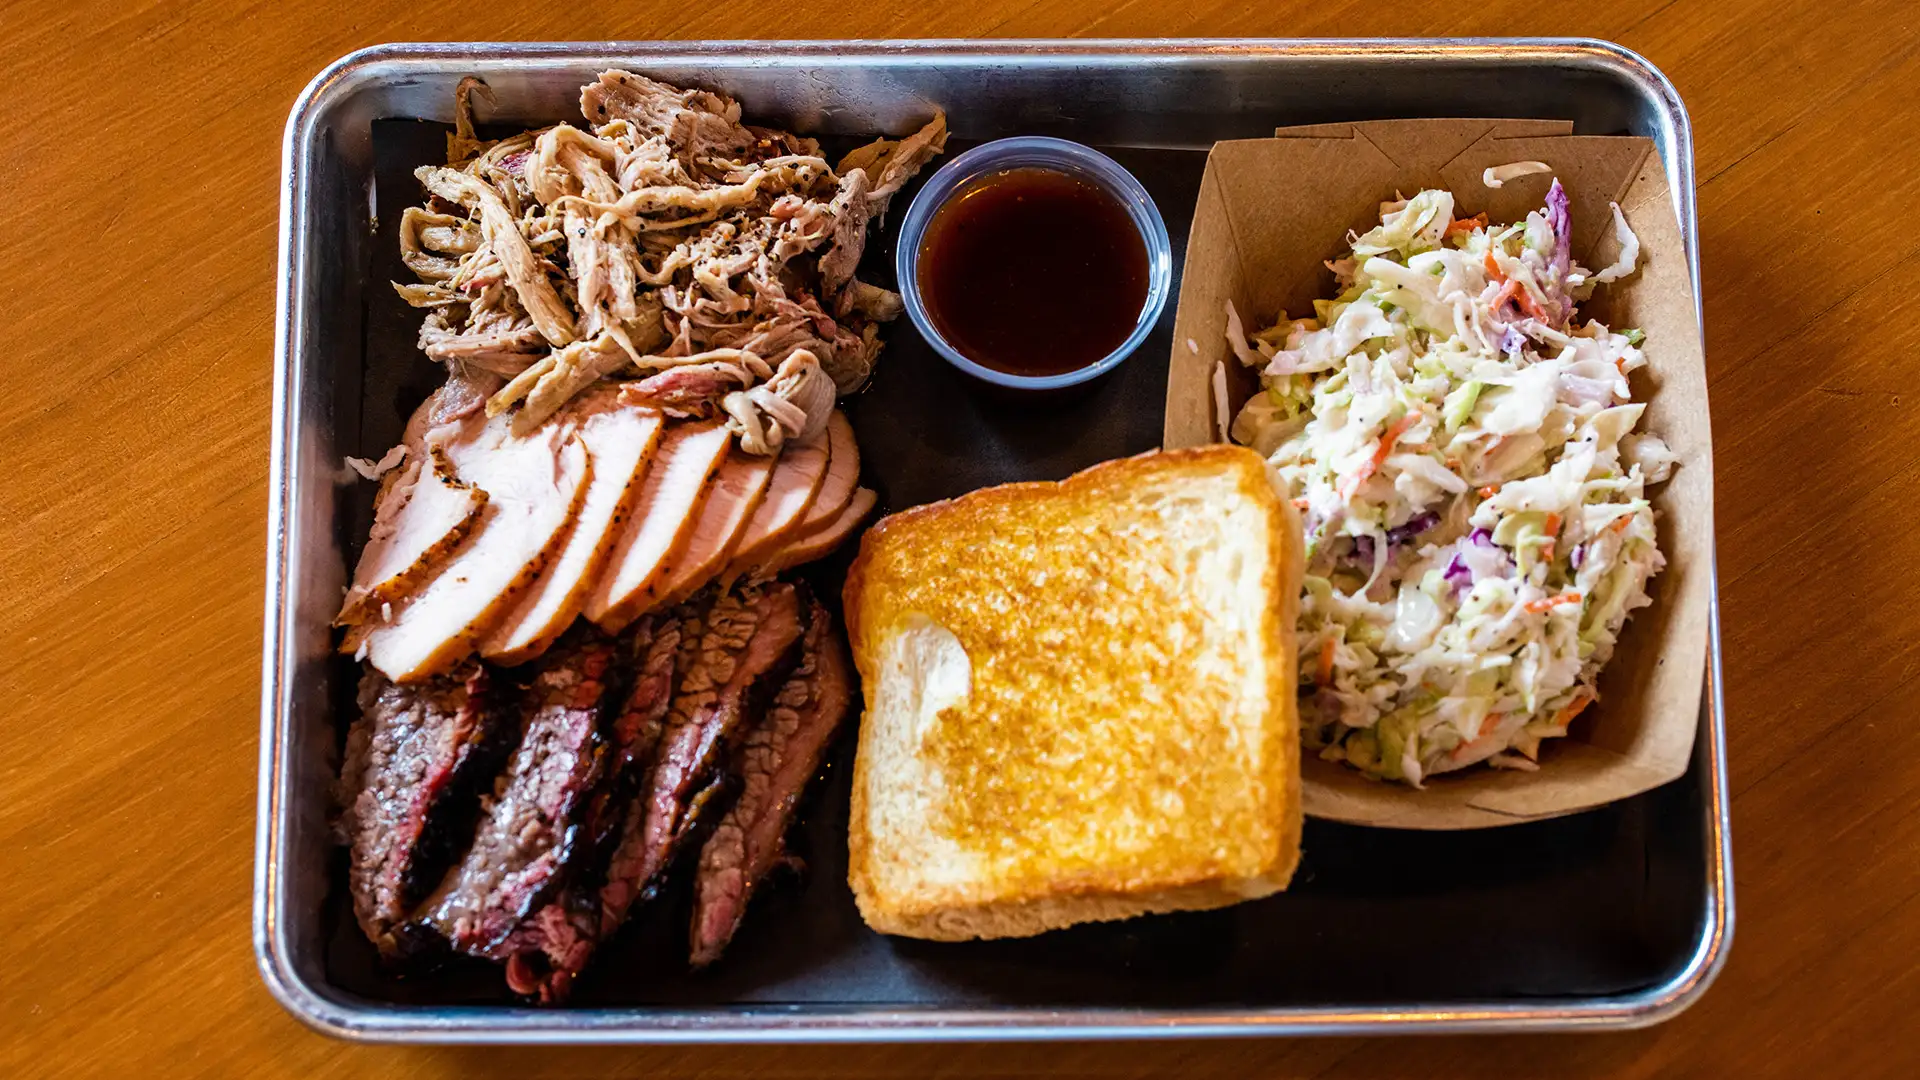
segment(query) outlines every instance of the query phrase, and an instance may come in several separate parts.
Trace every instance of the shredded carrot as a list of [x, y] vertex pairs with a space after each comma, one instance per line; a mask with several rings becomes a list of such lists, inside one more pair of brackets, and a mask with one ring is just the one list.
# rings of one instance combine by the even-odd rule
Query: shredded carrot
[[1445, 460], [1445, 464], [1448, 469], [1457, 471], [1460, 467], [1461, 463], [1458, 458], [1450, 457]]
[[1304, 497], [1296, 497], [1291, 500], [1292, 505], [1298, 509], [1307, 509], [1309, 505], [1309, 500]]
[[1471, 751], [1486, 744], [1495, 737], [1496, 729], [1504, 718], [1504, 714], [1490, 713], [1484, 717], [1474, 738], [1456, 747], [1451, 756], [1456, 760], [1465, 756]]
[[1505, 280], [1490, 306], [1491, 311], [1498, 312], [1509, 301], [1513, 299], [1519, 287], [1517, 282], [1512, 280]]
[[1488, 224], [1488, 216], [1483, 212], [1471, 218], [1456, 219], [1451, 222], [1443, 234], [1443, 239], [1450, 237], [1458, 233], [1470, 232], [1478, 228], [1485, 228]]
[[1321, 650], [1317, 667], [1318, 685], [1323, 686], [1331, 685], [1333, 678], [1333, 671], [1336, 642], [1330, 637], [1324, 643]]
[[1541, 549], [1541, 557], [1549, 561], [1553, 558], [1557, 548], [1557, 538], [1561, 528], [1562, 522], [1561, 516], [1554, 512], [1547, 512], [1544, 529], [1546, 537]]
[[1594, 695], [1588, 690], [1584, 688], [1554, 717], [1553, 724], [1559, 727], [1565, 727], [1594, 701]]
[[1500, 483], [1496, 483], [1480, 487], [1477, 492], [1480, 497], [1484, 499], [1493, 497], [1500, 489], [1502, 485]]
[[1547, 611], [1556, 606], [1567, 604], [1579, 604], [1583, 598], [1579, 592], [1568, 592], [1561, 594], [1529, 602], [1523, 606], [1525, 611], [1532, 613], [1538, 613]]
[[1358, 487], [1374, 474], [1391, 453], [1399, 438], [1413, 425], [1417, 418], [1415, 414], [1409, 412], [1393, 423], [1381, 437], [1380, 444], [1369, 461], [1362, 466], [1342, 487], [1342, 499], [1351, 499]]
[[1516, 301], [1525, 314], [1543, 322], [1550, 321], [1543, 310], [1518, 280], [1510, 278], [1500, 269], [1490, 248], [1484, 259], [1484, 268], [1490, 280], [1503, 283], [1491, 306], [1491, 310], [1497, 311], [1509, 300]]
[[1399, 439], [1418, 419], [1417, 415], [1408, 413], [1395, 422], [1382, 437], [1381, 443], [1373, 458], [1376, 468], [1386, 459]]
[[1513, 296], [1523, 311], [1529, 316], [1543, 322], [1550, 322], [1545, 312], [1532, 297], [1531, 293], [1526, 288], [1519, 288], [1514, 291]]
[[1612, 524], [1608, 526], [1609, 531], [1624, 532], [1631, 523], [1633, 514], [1620, 515]]

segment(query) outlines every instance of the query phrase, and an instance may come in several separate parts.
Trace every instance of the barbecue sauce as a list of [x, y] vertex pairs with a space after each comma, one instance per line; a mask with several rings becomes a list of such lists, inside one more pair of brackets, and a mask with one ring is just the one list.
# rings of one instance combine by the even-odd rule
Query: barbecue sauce
[[1067, 173], [1041, 168], [1022, 168], [986, 175], [955, 195], [936, 212], [922, 237], [917, 274], [921, 299], [936, 329], [956, 350], [982, 366], [1017, 375], [1048, 375], [1072, 371], [1096, 363], [1122, 344], [1134, 329], [1150, 287], [1147, 249], [1141, 233], [1120, 201], [1103, 187]]

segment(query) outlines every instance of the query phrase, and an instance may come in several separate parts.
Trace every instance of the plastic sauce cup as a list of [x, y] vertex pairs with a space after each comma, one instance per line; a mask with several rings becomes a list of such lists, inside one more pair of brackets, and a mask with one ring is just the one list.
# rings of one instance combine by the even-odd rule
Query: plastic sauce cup
[[[1135, 177], [1111, 158], [1080, 143], [1048, 137], [1024, 136], [991, 141], [960, 154], [936, 172], [916, 195], [903, 221], [895, 255], [897, 279], [907, 314], [914, 326], [945, 360], [973, 377], [1001, 387], [1030, 390], [1054, 390], [1085, 383], [1113, 370], [1144, 342], [1164, 308], [1171, 288], [1171, 247], [1165, 224], [1153, 200]], [[1072, 371], [1043, 375], [1021, 375], [998, 370], [971, 360], [947, 341], [934, 325], [920, 295], [918, 263], [925, 231], [937, 212], [955, 195], [983, 176], [1024, 168], [1046, 169], [1071, 175], [1100, 187], [1119, 202], [1138, 229], [1147, 253], [1148, 292], [1132, 331], [1121, 344], [1101, 359]]]

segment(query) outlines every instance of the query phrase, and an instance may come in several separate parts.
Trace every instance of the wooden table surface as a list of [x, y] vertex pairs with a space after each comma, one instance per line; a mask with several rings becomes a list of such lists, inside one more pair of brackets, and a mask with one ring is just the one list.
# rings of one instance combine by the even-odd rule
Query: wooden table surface
[[[1920, 813], [1920, 732], [1910, 705], [1920, 688], [1920, 512], [1920, 397], [1913, 327], [1920, 321], [1919, 15], [1910, 0], [1632, 0], [1574, 5], [1522, 0], [1265, 0], [1021, 0], [824, 2], [423, 4], [396, 0], [7, 3], [0, 63], [8, 115], [0, 139], [0, 194], [12, 208], [0, 245], [9, 336], [0, 424], [8, 459], [0, 486], [0, 846], [6, 871], [0, 913], [16, 957], [0, 982], [0, 1075], [310, 1077], [1036, 1074], [1402, 1076], [1920, 1076]], [[856, 1048], [476, 1050], [354, 1047], [311, 1034], [272, 1002], [254, 968], [249, 935], [280, 134], [292, 98], [328, 60], [382, 40], [982, 36], [1384, 36], [1583, 34], [1622, 41], [1668, 72], [1690, 106], [1697, 139], [1737, 876], [1738, 928], [1730, 964], [1700, 1005], [1647, 1032], [1582, 1036]]]

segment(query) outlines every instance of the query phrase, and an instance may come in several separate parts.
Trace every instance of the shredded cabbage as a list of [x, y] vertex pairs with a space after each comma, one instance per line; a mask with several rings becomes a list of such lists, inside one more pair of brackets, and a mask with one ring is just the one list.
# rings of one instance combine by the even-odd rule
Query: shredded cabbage
[[1608, 283], [1631, 274], [1636, 267], [1640, 246], [1637, 236], [1628, 225], [1623, 213], [1616, 202], [1611, 205], [1616, 237], [1620, 244], [1620, 251], [1614, 263], [1594, 274], [1591, 280], [1597, 283]]
[[1260, 367], [1263, 389], [1232, 419], [1231, 438], [1266, 455], [1274, 483], [1304, 514], [1308, 560], [1297, 634], [1301, 667], [1303, 737], [1310, 748], [1379, 778], [1419, 785], [1428, 776], [1474, 765], [1529, 769], [1543, 740], [1564, 735], [1571, 718], [1596, 697], [1596, 680], [1631, 612], [1650, 603], [1647, 581], [1664, 566], [1645, 488], [1668, 477], [1677, 458], [1658, 436], [1634, 430], [1646, 406], [1631, 401], [1628, 375], [1645, 365], [1640, 332], [1575, 321], [1575, 303], [1593, 284], [1631, 271], [1638, 245], [1615, 207], [1622, 259], [1597, 276], [1570, 259], [1567, 196], [1556, 179], [1541, 210], [1510, 226], [1455, 220], [1452, 194], [1433, 190], [1382, 206], [1380, 226], [1350, 239], [1351, 253], [1330, 262], [1340, 293], [1315, 305], [1315, 319], [1286, 320], [1248, 338], [1232, 312], [1228, 335], [1244, 364]]
[[1482, 181], [1485, 187], [1500, 188], [1506, 182], [1524, 176], [1552, 172], [1551, 166], [1542, 162], [1529, 160], [1485, 168], [1483, 172]]

